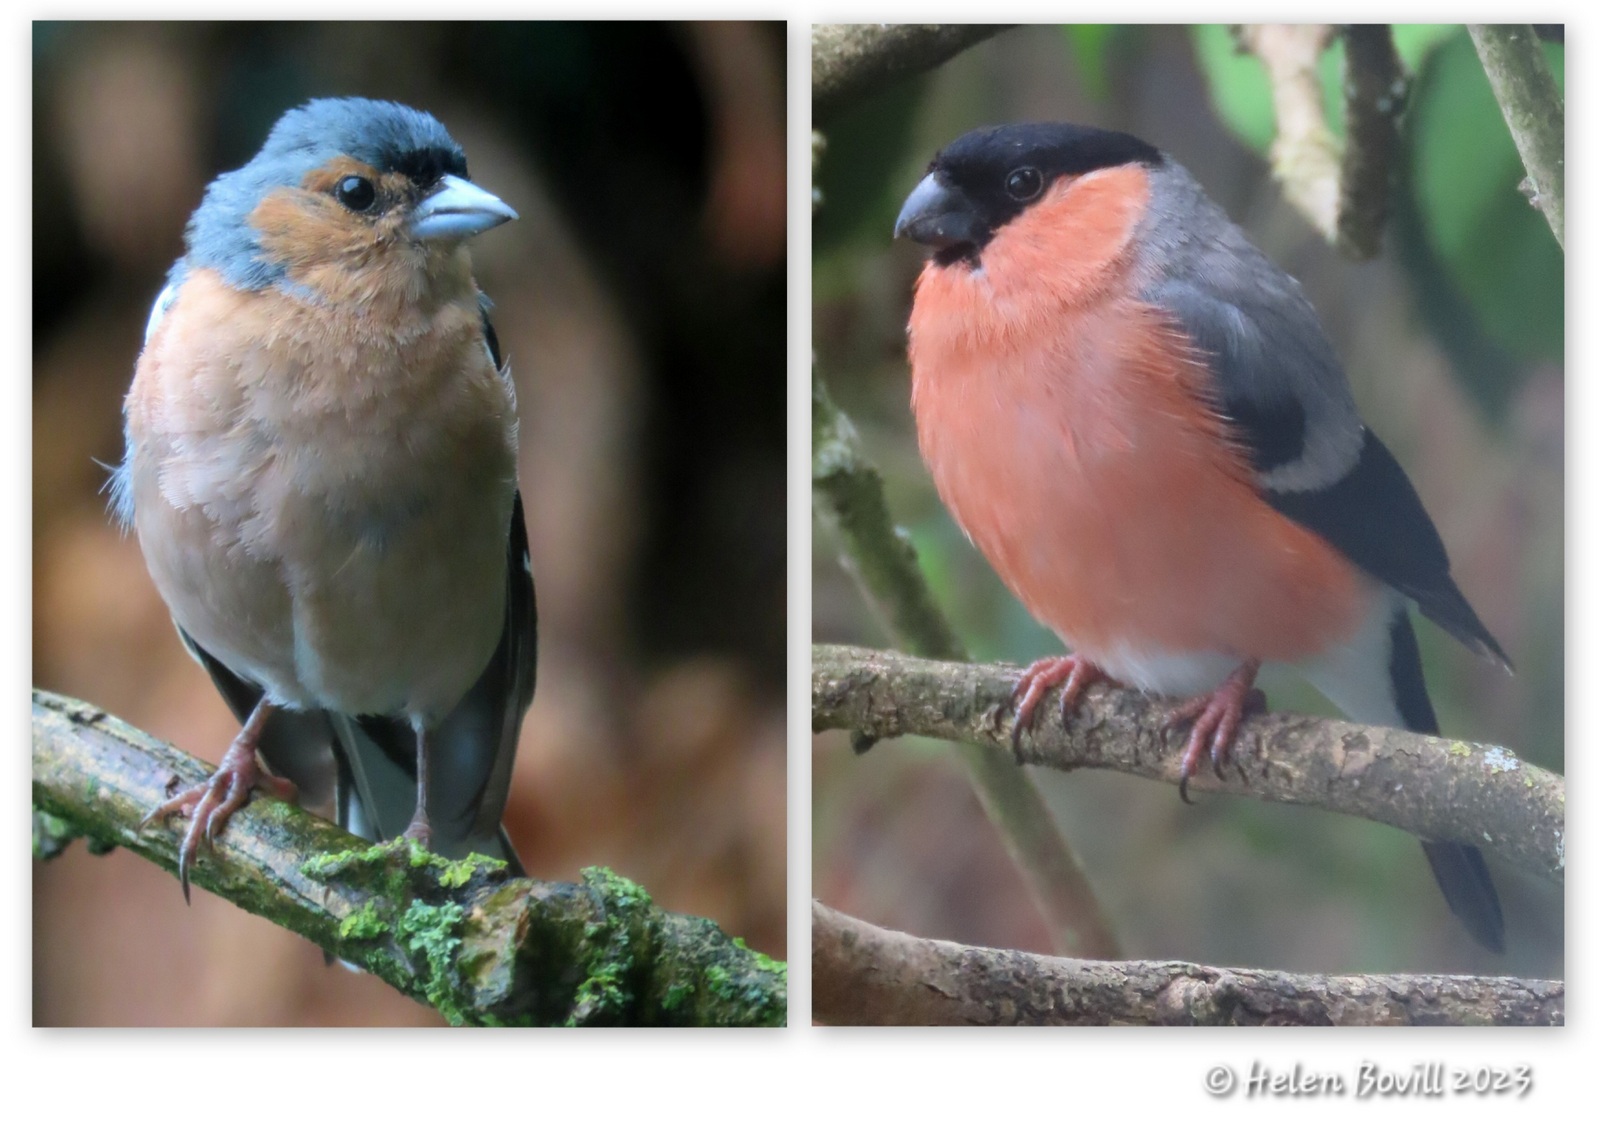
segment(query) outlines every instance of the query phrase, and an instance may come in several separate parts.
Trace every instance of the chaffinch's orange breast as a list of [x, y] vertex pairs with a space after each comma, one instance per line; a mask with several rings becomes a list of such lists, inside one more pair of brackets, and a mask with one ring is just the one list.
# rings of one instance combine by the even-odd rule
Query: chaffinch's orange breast
[[181, 625], [231, 667], [257, 670], [280, 696], [310, 700], [351, 713], [444, 710], [455, 703], [487, 662], [503, 626], [505, 544], [515, 483], [515, 420], [512, 390], [491, 365], [482, 338], [475, 296], [387, 326], [356, 308], [326, 306], [273, 291], [241, 293], [202, 270], [188, 279], [140, 358], [127, 406], [136, 525], [153, 576]]

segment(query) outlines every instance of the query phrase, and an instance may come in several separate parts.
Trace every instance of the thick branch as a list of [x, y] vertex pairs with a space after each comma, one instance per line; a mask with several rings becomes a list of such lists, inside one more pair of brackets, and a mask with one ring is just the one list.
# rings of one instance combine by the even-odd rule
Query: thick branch
[[971, 46], [1006, 29], [1009, 25], [941, 25], [837, 24], [812, 27], [813, 125], [820, 125], [847, 106], [899, 80], [937, 66]]
[[[587, 870], [581, 885], [508, 878], [501, 863], [481, 858], [449, 862], [404, 841], [373, 846], [293, 806], [259, 798], [234, 816], [213, 851], [201, 850], [193, 882], [304, 937], [436, 1008], [455, 1024], [559, 1024], [782, 1025], [786, 1018], [786, 968], [728, 938], [707, 920], [662, 911], [638, 885], [600, 869]], [[72, 832], [99, 846], [122, 846], [174, 872], [182, 826], [138, 823], [175, 788], [205, 779], [210, 767], [84, 703], [35, 689], [33, 701], [33, 803], [52, 819], [52, 833]]]
[[[1564, 878], [1564, 781], [1498, 747], [1290, 714], [1271, 714], [1247, 719], [1235, 745], [1235, 766], [1221, 779], [1204, 772], [1191, 780], [1190, 789], [1246, 795], [1269, 801], [1309, 805], [1389, 824], [1427, 839], [1469, 842], [1559, 884]], [[898, 654], [847, 647], [817, 646], [813, 648], [813, 728], [861, 730], [881, 739], [910, 734], [979, 743], [996, 750], [1010, 749], [1011, 697], [1017, 670], [1004, 666], [932, 662]], [[1023, 762], [1062, 770], [1095, 766], [1177, 784], [1182, 736], [1162, 724], [1170, 705], [1135, 692], [1100, 687], [1089, 691], [1065, 730], [1052, 709], [1041, 709], [1037, 726], [1022, 742]]]
[[1561, 1025], [1564, 1021], [1564, 984], [1558, 981], [1435, 975], [1313, 975], [1163, 961], [1101, 962], [1052, 957], [924, 939], [875, 927], [813, 902], [813, 1014], [821, 1022], [838, 1025], [1357, 1025]]
[[1564, 248], [1564, 100], [1531, 25], [1468, 25], [1470, 33], [1503, 114], [1529, 175], [1525, 190], [1547, 220], [1559, 244]]
[[[835, 527], [845, 551], [840, 562], [856, 580], [868, 605], [875, 609], [898, 644], [931, 656], [964, 658], [964, 651], [932, 597], [908, 539], [893, 526], [883, 495], [881, 476], [861, 451], [851, 420], [835, 407], [820, 379], [813, 378], [813, 474], [814, 514]], [[1058, 951], [1091, 957], [1115, 957], [1116, 939], [1081, 868], [1030, 778], [1015, 769], [1006, 753], [963, 744], [959, 749], [978, 799], [1029, 888]], [[870, 739], [856, 738], [857, 751], [870, 746]]]

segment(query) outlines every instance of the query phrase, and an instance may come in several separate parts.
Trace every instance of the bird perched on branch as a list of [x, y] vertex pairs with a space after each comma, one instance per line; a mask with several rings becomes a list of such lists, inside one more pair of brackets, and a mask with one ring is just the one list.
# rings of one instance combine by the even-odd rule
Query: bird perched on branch
[[180, 813], [192, 819], [178, 856], [184, 896], [200, 842], [213, 840], [257, 785], [285, 797], [304, 787], [330, 793], [340, 823], [373, 841], [405, 834], [452, 858], [477, 850], [521, 868], [500, 825], [522, 718], [533, 696], [536, 647], [534, 595], [516, 473], [516, 401], [464, 243], [517, 213], [469, 180], [463, 151], [433, 116], [393, 103], [351, 98], [313, 101], [282, 116], [250, 163], [215, 179], [187, 226], [186, 249], [154, 307], [125, 408], [126, 457], [111, 479], [114, 509], [135, 530], [152, 577], [190, 651], [205, 668], [243, 726], [210, 779], [154, 809], [145, 821]]
[[[1069, 124], [1022, 124], [973, 131], [942, 149], [905, 203], [894, 231], [933, 250], [918, 283], [909, 325], [912, 401], [920, 447], [944, 504], [1015, 596], [1073, 652], [1030, 665], [1018, 682], [1014, 739], [1020, 739], [1046, 694], [1058, 686], [1064, 716], [1099, 678], [1190, 700], [1172, 718], [1191, 725], [1180, 768], [1183, 788], [1207, 757], [1220, 774], [1246, 710], [1261, 703], [1253, 682], [1263, 662], [1290, 664], [1353, 721], [1437, 733], [1407, 607], [1414, 606], [1467, 646], [1509, 667], [1509, 661], [1452, 580], [1445, 548], [1404, 471], [1360, 417], [1338, 360], [1299, 284], [1270, 262], [1173, 159], [1131, 135]], [[1503, 950], [1503, 915], [1482, 854], [1466, 843], [1424, 841], [1422, 845], [1449, 906], [1480, 945]]]

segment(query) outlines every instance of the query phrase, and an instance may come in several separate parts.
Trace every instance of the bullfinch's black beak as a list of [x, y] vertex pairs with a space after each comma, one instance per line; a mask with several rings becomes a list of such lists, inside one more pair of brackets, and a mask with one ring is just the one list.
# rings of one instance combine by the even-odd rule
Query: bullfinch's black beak
[[961, 246], [979, 246], [987, 232], [972, 203], [964, 193], [941, 182], [937, 173], [929, 173], [908, 196], [897, 219], [894, 231], [895, 238], [904, 237], [942, 251]]

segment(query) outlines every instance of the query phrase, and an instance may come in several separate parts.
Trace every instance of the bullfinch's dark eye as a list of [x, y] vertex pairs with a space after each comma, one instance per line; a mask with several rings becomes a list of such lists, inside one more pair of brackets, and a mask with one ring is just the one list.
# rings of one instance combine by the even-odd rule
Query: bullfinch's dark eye
[[1043, 178], [1039, 169], [1029, 166], [1025, 166], [1012, 170], [1007, 176], [1005, 188], [1009, 196], [1018, 202], [1026, 202], [1038, 196], [1043, 189]]
[[370, 180], [357, 176], [349, 176], [342, 179], [335, 188], [335, 195], [339, 202], [353, 211], [362, 212], [371, 207], [376, 197], [375, 188]]

